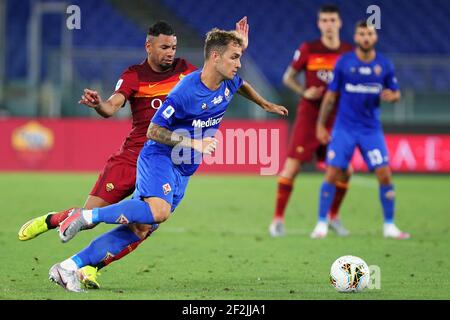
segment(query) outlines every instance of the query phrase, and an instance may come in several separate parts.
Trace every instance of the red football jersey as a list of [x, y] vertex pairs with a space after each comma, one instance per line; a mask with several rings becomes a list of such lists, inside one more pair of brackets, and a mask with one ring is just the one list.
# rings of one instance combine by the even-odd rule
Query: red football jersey
[[122, 93], [130, 103], [132, 118], [132, 129], [123, 144], [120, 150], [130, 149], [138, 154], [140, 150], [147, 140], [146, 135], [150, 121], [158, 108], [162, 105], [166, 97], [173, 87], [186, 75], [198, 69], [183, 59], [177, 58], [170, 69], [165, 72], [161, 73], [153, 71], [146, 59], [140, 64], [131, 66], [124, 71], [117, 83], [114, 93]]
[[[299, 72], [305, 71], [305, 87], [315, 86], [319, 87], [323, 85], [326, 89], [327, 84], [330, 83], [333, 78], [333, 72], [334, 66], [339, 56], [342, 54], [353, 50], [353, 46], [350, 44], [345, 42], [341, 42], [340, 47], [334, 50], [327, 48], [320, 39], [314, 41], [302, 43], [295, 53], [291, 66], [293, 68]], [[320, 108], [321, 99], [313, 101], [302, 98], [299, 103], [305, 103]]]

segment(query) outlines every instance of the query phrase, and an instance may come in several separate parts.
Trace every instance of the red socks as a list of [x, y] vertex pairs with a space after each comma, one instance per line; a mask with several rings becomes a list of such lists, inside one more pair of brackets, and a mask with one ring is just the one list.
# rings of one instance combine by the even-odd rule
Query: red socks
[[330, 220], [334, 220], [334, 219], [338, 218], [339, 210], [340, 207], [343, 199], [347, 191], [348, 187], [348, 183], [338, 182], [336, 182], [336, 190], [334, 199], [329, 212], [329, 216]]
[[274, 219], [284, 219], [285, 209], [286, 207], [292, 191], [293, 189], [293, 181], [294, 180], [281, 177], [279, 177], [278, 182], [278, 186], [276, 204], [275, 210]]
[[47, 218], [46, 222], [49, 229], [54, 229], [58, 227], [60, 223], [66, 219], [68, 217], [69, 213], [73, 208], [72, 208], [52, 214], [48, 217]]

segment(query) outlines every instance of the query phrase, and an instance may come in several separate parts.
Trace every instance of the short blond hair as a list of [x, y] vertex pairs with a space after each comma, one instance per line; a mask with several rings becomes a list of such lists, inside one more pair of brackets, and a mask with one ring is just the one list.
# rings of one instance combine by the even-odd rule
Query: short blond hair
[[209, 58], [213, 50], [217, 50], [221, 55], [225, 52], [227, 47], [229, 43], [236, 43], [237, 45], [242, 47], [243, 43], [242, 37], [235, 31], [229, 31], [223, 30], [216, 28], [214, 28], [206, 34], [206, 38], [204, 48], [204, 54], [205, 60]]

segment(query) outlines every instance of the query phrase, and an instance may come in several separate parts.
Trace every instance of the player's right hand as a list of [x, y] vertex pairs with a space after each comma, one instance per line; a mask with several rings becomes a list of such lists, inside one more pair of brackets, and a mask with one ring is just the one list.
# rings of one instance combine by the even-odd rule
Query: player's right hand
[[331, 138], [329, 133], [325, 126], [318, 124], [316, 127], [316, 137], [319, 141], [320, 143], [325, 145], [328, 144]]
[[323, 86], [318, 87], [314, 86], [312, 86], [308, 88], [303, 92], [303, 97], [309, 100], [317, 100], [321, 99], [325, 91], [325, 87]]
[[217, 146], [218, 140], [212, 137], [207, 137], [201, 140], [194, 140], [193, 144], [193, 148], [198, 151], [202, 153], [207, 155], [212, 154], [215, 150]]
[[244, 52], [248, 47], [249, 40], [248, 36], [249, 32], [249, 26], [247, 22], [247, 16], [244, 16], [243, 18], [236, 23], [236, 32], [242, 37], [243, 41], [243, 42], [242, 48]]
[[95, 108], [99, 106], [102, 102], [102, 100], [100, 96], [97, 91], [92, 90], [88, 89], [84, 89], [84, 93], [78, 103], [80, 104], [84, 104], [92, 108]]

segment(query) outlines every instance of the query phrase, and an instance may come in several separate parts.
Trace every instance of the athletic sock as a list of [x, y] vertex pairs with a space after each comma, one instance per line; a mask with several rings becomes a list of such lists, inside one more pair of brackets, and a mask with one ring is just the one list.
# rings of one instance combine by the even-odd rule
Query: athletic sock
[[113, 262], [121, 259], [136, 249], [140, 243], [141, 243], [146, 239], [155, 231], [156, 231], [159, 225], [158, 224], [154, 224], [143, 239], [141, 239], [138, 241], [131, 244], [126, 247], [121, 251], [115, 255], [110, 255], [106, 258], [102, 260], [93, 267], [95, 267], [99, 270], [105, 267], [111, 263]]
[[79, 267], [76, 263], [72, 258], [69, 258], [60, 263], [61, 267], [68, 270], [77, 270]]
[[330, 220], [333, 220], [338, 218], [340, 206], [341, 206], [342, 201], [346, 194], [348, 188], [348, 184], [343, 182], [337, 182], [336, 185], [336, 190], [332, 204], [330, 209], [329, 216]]
[[293, 189], [293, 180], [291, 179], [280, 177], [278, 180], [278, 185], [276, 203], [275, 211], [274, 215], [274, 219], [284, 219], [285, 211], [288, 202]]
[[46, 222], [48, 229], [54, 229], [58, 227], [61, 222], [65, 220], [68, 216], [70, 212], [73, 208], [72, 208], [52, 214], [48, 215], [46, 219]]
[[384, 219], [384, 223], [388, 224], [394, 222], [395, 199], [395, 195], [394, 186], [392, 185], [380, 185], [379, 190], [379, 194], [380, 200], [383, 210]]
[[329, 212], [331, 205], [333, 201], [336, 190], [336, 186], [325, 181], [322, 184], [320, 191], [319, 201], [319, 205], [318, 220], [321, 222], [326, 222], [327, 220], [327, 213]]
[[113, 258], [127, 248], [131, 251], [142, 241], [128, 226], [121, 225], [95, 239], [84, 249], [70, 258], [75, 262], [78, 268], [81, 268], [87, 265], [95, 266], [101, 263], [102, 261]]
[[127, 224], [132, 223], [153, 224], [155, 221], [149, 205], [144, 201], [134, 199], [124, 200], [118, 203], [114, 204], [104, 207], [100, 208], [96, 208], [92, 210], [92, 223], [97, 223], [102, 222], [110, 224]]

